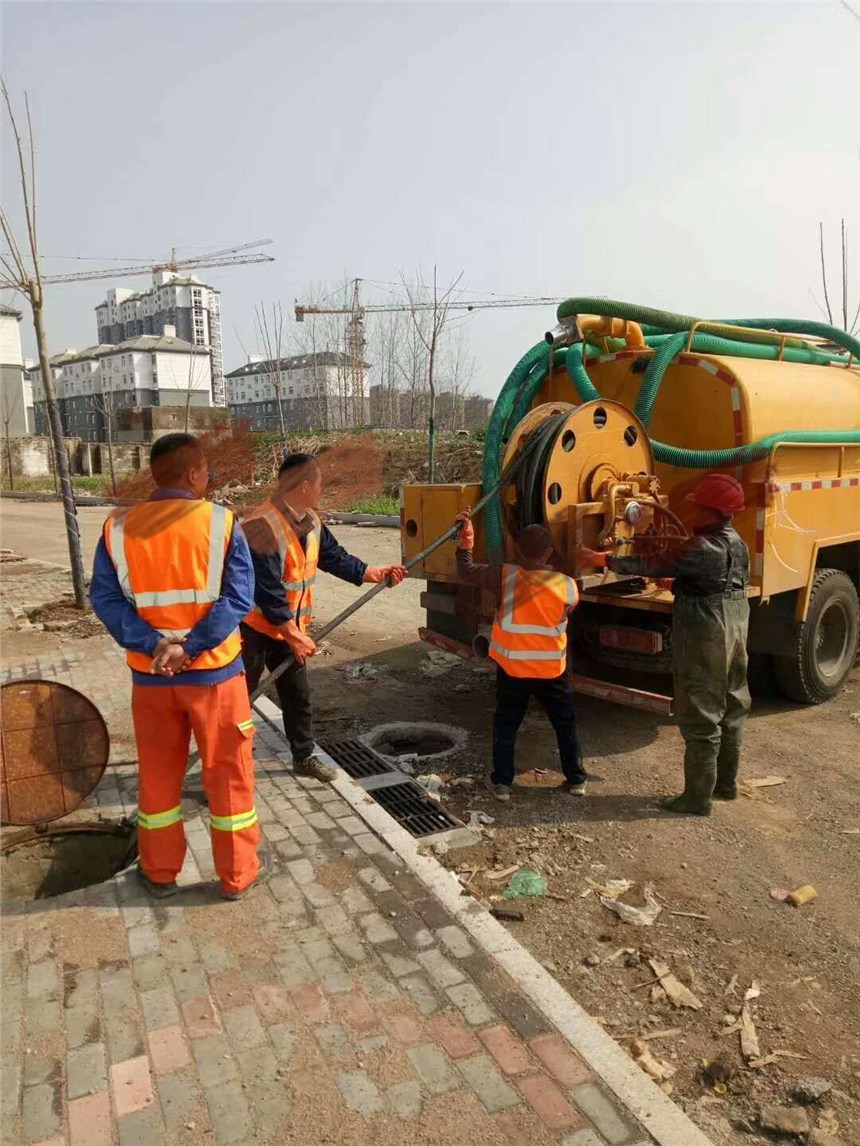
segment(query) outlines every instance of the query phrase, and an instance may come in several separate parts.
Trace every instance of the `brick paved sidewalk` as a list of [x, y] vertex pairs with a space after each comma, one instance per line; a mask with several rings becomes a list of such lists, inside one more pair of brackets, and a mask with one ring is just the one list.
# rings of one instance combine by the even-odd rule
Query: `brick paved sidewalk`
[[[291, 774], [284, 743], [266, 726], [257, 740], [257, 813], [279, 864], [272, 881], [235, 904], [217, 898], [206, 817], [192, 801], [185, 808], [189, 850], [178, 896], [164, 903], [150, 900], [131, 875], [59, 899], [40, 901], [24, 914], [4, 916], [2, 936], [2, 1142], [44, 1146], [146, 1146], [164, 1143], [288, 1143], [292, 1146], [431, 1144], [561, 1146], [650, 1146], [652, 1141], [494, 957], [479, 948], [443, 904], [365, 823], [363, 800]], [[0, 679], [42, 675], [82, 689], [112, 724], [127, 713], [129, 686], [121, 652], [109, 643], [90, 640], [56, 658], [5, 669]], [[120, 761], [109, 768], [82, 816], [131, 814], [136, 804], [136, 769]]]

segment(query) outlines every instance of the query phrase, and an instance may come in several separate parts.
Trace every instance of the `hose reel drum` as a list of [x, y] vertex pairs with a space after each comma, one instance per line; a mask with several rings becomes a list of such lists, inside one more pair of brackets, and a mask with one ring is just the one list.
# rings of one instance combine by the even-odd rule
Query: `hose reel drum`
[[567, 566], [574, 550], [579, 547], [602, 548], [610, 545], [615, 553], [627, 553], [634, 534], [660, 533], [667, 528], [666, 516], [658, 511], [668, 500], [659, 496], [651, 447], [645, 427], [629, 409], [614, 400], [599, 400], [576, 406], [559, 402], [546, 403], [531, 410], [515, 428], [508, 441], [503, 465], [506, 469], [530, 442], [532, 455], [506, 493], [504, 512], [508, 537], [531, 524], [545, 524], [552, 534], [555, 550]]

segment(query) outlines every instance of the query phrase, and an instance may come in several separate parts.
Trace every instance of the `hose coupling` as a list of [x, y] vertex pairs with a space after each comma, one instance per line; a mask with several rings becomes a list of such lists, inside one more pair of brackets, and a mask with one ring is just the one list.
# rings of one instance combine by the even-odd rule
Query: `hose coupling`
[[571, 316], [562, 320], [551, 330], [546, 332], [545, 339], [548, 345], [555, 347], [565, 347], [577, 342], [581, 342], [583, 338], [578, 321], [577, 316]]

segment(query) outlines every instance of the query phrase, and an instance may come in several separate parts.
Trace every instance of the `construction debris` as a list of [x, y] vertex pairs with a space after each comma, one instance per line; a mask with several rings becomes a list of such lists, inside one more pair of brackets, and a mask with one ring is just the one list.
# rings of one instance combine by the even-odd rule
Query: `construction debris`
[[828, 1080], [818, 1076], [804, 1076], [798, 1080], [794, 1087], [793, 1096], [800, 1102], [807, 1104], [817, 1103], [832, 1090], [832, 1085]]
[[662, 988], [673, 1005], [678, 1008], [684, 1007], [696, 1010], [700, 1010], [704, 1004], [676, 977], [667, 964], [658, 959], [650, 958], [649, 963]]
[[662, 907], [653, 895], [653, 888], [646, 884], [643, 890], [645, 901], [645, 907], [634, 906], [624, 903], [621, 899], [601, 896], [601, 903], [616, 914], [624, 922], [636, 926], [651, 926], [662, 911]]
[[742, 1008], [740, 1022], [740, 1042], [742, 1055], [749, 1061], [761, 1059], [762, 1055], [755, 1026], [753, 1022], [749, 1005], [745, 1003]]
[[504, 899], [509, 900], [520, 896], [541, 897], [545, 895], [547, 890], [546, 878], [541, 874], [528, 869], [520, 869], [513, 874], [503, 894]]
[[762, 1128], [769, 1131], [801, 1137], [808, 1134], [810, 1129], [809, 1121], [806, 1111], [800, 1107], [763, 1106], [760, 1111], [759, 1122]]
[[744, 778], [740, 782], [741, 785], [749, 788], [756, 789], [777, 786], [787, 783], [787, 779], [779, 776], [767, 776], [763, 777]]

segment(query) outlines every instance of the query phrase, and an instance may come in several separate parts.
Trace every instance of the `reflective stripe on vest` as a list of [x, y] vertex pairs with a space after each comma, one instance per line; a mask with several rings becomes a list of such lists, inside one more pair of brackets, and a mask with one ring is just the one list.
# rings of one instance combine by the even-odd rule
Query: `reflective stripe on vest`
[[241, 813], [230, 816], [216, 816], [210, 813], [210, 825], [213, 830], [232, 832], [239, 831], [252, 826], [258, 822], [256, 809], [252, 808], [249, 812]]
[[577, 604], [578, 592], [574, 580], [552, 570], [526, 570], [514, 565], [504, 565], [502, 571], [502, 595], [494, 620], [489, 649], [490, 656], [511, 675], [516, 677], [549, 679], [559, 676], [565, 671], [566, 663], [568, 618], [570, 610]]
[[[267, 501], [245, 519], [246, 525], [254, 519], [260, 519], [268, 524], [276, 545], [281, 569], [281, 586], [285, 603], [293, 614], [293, 618], [304, 632], [309, 628], [313, 610], [313, 601], [322, 526], [316, 514], [308, 512], [314, 528], [305, 536], [305, 546], [287, 515], [273, 501]], [[245, 622], [251, 627], [277, 639], [285, 639], [279, 628], [267, 621], [262, 609], [255, 603]], [[249, 528], [245, 531], [253, 540], [253, 530]]]
[[[546, 627], [534, 624], [515, 623], [513, 619], [516, 605], [516, 593], [518, 574], [524, 572], [516, 566], [504, 566], [503, 577], [503, 597], [499, 615], [499, 624], [508, 633], [544, 636], [564, 636], [567, 630], [568, 618], [566, 608], [562, 620], [558, 625]], [[566, 605], [570, 608], [576, 607], [578, 594], [575, 583], [564, 575], [552, 572], [548, 574], [545, 579], [549, 585], [562, 578], [566, 583], [567, 593]], [[539, 575], [533, 572], [530, 576], [535, 577]]]
[[[128, 511], [110, 519], [110, 554], [115, 566], [120, 585], [125, 596], [137, 609], [162, 606], [212, 603], [220, 598], [226, 552], [228, 512], [223, 506], [213, 504], [210, 522], [207, 583], [205, 588], [187, 588], [135, 593], [131, 586], [126, 548], [125, 521]], [[178, 631], [164, 631], [164, 635], [177, 635]], [[191, 630], [187, 628], [182, 636]]]
[[168, 827], [181, 822], [182, 818], [181, 806], [177, 806], [164, 812], [148, 814], [138, 809], [137, 822], [139, 829], [152, 830]]
[[[203, 501], [170, 498], [145, 502], [117, 512], [105, 522], [104, 541], [123, 594], [138, 614], [161, 635], [181, 642], [220, 597], [233, 520], [229, 509]], [[211, 670], [229, 665], [241, 652], [241, 643], [237, 627], [218, 647], [203, 652], [193, 661], [193, 670]], [[150, 672], [153, 658], [143, 653], [127, 651], [127, 662], [135, 671]]]

